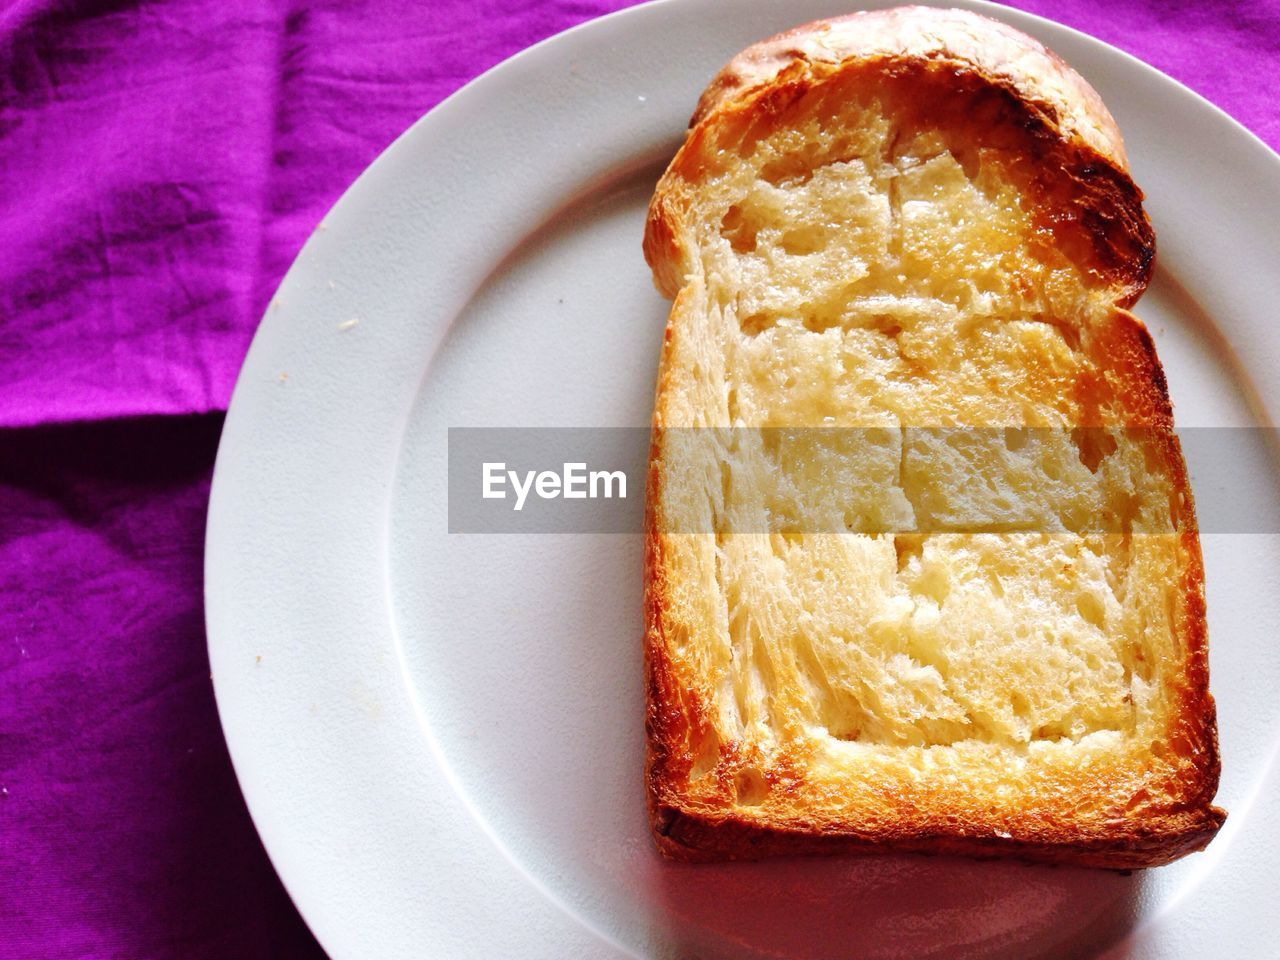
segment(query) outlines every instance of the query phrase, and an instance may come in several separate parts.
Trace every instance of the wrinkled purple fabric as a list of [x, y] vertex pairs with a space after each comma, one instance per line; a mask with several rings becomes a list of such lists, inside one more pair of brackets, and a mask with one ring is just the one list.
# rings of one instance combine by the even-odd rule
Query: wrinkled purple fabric
[[455, 0], [420, 2], [321, 0], [309, 3], [183, 0], [92, 2], [13, 0], [0, 16], [4, 69], [0, 74], [0, 192], [5, 208], [0, 227], [0, 317], [4, 317], [0, 425], [223, 410], [261, 310], [308, 233], [356, 175], [422, 113], [478, 73], [538, 39], [622, 4], [592, 0], [534, 3]]
[[[344, 2], [9, 0], [0, 17], [0, 636], [0, 958], [309, 958], [322, 956], [272, 873], [240, 798], [219, 730], [208, 679], [201, 601], [202, 538], [209, 476], [221, 420], [242, 356], [272, 291], [311, 229], [359, 172], [413, 120], [467, 80], [525, 46], [627, 0]], [[1274, 148], [1280, 144], [1280, 1], [1214, 3], [1155, 0], [1020, 0], [1017, 5], [1102, 37], [1171, 74], [1227, 110]]]
[[318, 950], [270, 871], [238, 794], [216, 719], [203, 644], [201, 552], [209, 470], [221, 425], [220, 414], [58, 425], [0, 432], [0, 565], [5, 579], [0, 601], [0, 770], [0, 956], [7, 958], [85, 958], [318, 956]]

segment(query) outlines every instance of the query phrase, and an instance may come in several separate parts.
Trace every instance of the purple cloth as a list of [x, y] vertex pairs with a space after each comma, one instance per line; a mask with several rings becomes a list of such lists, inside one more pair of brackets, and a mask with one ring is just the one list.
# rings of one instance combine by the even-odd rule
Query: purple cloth
[[[0, 864], [0, 957], [53, 958], [320, 957], [270, 868], [237, 791], [210, 696], [201, 607], [202, 535], [209, 474], [221, 420], [239, 364], [265, 303], [308, 233], [354, 177], [416, 117], [479, 72], [542, 37], [624, 4], [625, 0], [358, 2], [297, 3], [10, 0], [0, 13], [0, 547]], [[1280, 143], [1280, 0], [1211, 4], [1157, 0], [1023, 0], [1018, 4], [1104, 38], [1179, 78], [1237, 117], [1275, 148]]]
[[248, 342], [270, 296], [309, 232], [361, 170], [422, 113], [477, 74], [539, 39], [625, 3], [596, 0], [542, 2], [456, 0], [280, 3], [239, 0], [98, 3], [12, 0], [0, 16], [0, 137], [0, 251], [0, 315], [4, 322], [0, 425], [224, 410]]
[[108, 421], [0, 431], [0, 567], [6, 577], [0, 605], [0, 864], [0, 956], [8, 958], [321, 957], [266, 861], [236, 787], [216, 719], [203, 640], [201, 549], [209, 472], [223, 418], [216, 415]]

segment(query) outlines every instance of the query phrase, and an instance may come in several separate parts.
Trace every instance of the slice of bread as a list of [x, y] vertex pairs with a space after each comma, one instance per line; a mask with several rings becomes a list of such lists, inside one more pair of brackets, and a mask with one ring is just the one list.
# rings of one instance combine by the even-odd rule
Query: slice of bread
[[651, 203], [643, 248], [660, 290], [674, 299], [660, 367], [649, 478], [646, 547], [647, 790], [653, 831], [664, 855], [692, 860], [889, 849], [1031, 859], [1125, 869], [1162, 864], [1207, 845], [1226, 815], [1212, 804], [1219, 772], [1214, 705], [1208, 689], [1202, 562], [1192, 500], [1161, 368], [1145, 326], [1128, 312], [1150, 279], [1155, 243], [1113, 119], [1085, 81], [1034, 39], [969, 12], [904, 7], [809, 24], [745, 50], [712, 81]]

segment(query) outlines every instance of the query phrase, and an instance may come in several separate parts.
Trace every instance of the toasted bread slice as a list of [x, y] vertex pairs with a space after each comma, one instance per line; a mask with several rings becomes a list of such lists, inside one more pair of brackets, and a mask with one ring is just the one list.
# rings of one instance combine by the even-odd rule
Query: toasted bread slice
[[649, 478], [646, 544], [647, 789], [653, 830], [661, 852], [684, 860], [885, 849], [1000, 856], [1124, 869], [1162, 864], [1207, 845], [1226, 815], [1212, 804], [1219, 772], [1214, 705], [1208, 687], [1202, 564], [1194, 509], [1161, 368], [1144, 325], [1127, 311], [1150, 281], [1155, 241], [1113, 119], [1085, 81], [1039, 43], [1001, 24], [966, 12], [907, 7], [809, 24], [745, 50], [712, 81], [651, 203], [643, 249], [661, 292], [674, 299], [661, 360]]

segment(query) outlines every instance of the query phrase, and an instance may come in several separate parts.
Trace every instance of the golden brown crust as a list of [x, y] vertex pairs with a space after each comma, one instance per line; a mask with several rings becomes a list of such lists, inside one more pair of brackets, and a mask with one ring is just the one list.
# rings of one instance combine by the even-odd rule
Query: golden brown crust
[[[691, 862], [796, 855], [869, 854], [891, 852], [956, 855], [983, 859], [995, 857], [1121, 870], [1161, 866], [1206, 847], [1225, 821], [1226, 812], [1211, 803], [1217, 788], [1219, 771], [1214, 704], [1207, 690], [1207, 662], [1198, 538], [1187, 535], [1195, 559], [1186, 572], [1186, 591], [1200, 602], [1189, 612], [1188, 639], [1191, 646], [1178, 724], [1188, 762], [1180, 768], [1187, 798], [1182, 809], [1155, 816], [1064, 823], [1030, 815], [1017, 828], [994, 834], [989, 825], [943, 803], [934, 812], [854, 824], [776, 815], [766, 818], [741, 814], [732, 805], [699, 809], [690, 805], [677, 786], [688, 781], [697, 741], [708, 721], [698, 698], [688, 696], [668, 657], [665, 610], [668, 597], [657, 518], [650, 511], [646, 523], [645, 548], [646, 585], [646, 797], [651, 829], [658, 849], [666, 858]], [[654, 504], [661, 473], [656, 455], [651, 461], [648, 479], [649, 504]], [[799, 798], [792, 809], [803, 811], [804, 803]], [[769, 779], [786, 789], [775, 773]], [[732, 755], [732, 744], [722, 750]]]
[[798, 26], [747, 48], [722, 69], [705, 89], [690, 123], [692, 127], [731, 100], [770, 81], [795, 62], [838, 64], [861, 59], [895, 58], [915, 62], [949, 63], [979, 69], [992, 83], [1018, 91], [1018, 96], [1049, 116], [1066, 137], [1079, 140], [1127, 173], [1128, 167], [1123, 141], [1114, 120], [1098, 95], [1079, 74], [1039, 42], [999, 22], [963, 11], [907, 6], [887, 10], [861, 12]]
[[1008, 858], [1031, 862], [1066, 864], [1118, 870], [1131, 870], [1163, 865], [1206, 847], [1225, 820], [1225, 812], [1212, 806], [1193, 812], [1153, 821], [1137, 822], [1099, 832], [1097, 836], [1083, 836], [1076, 826], [1063, 827], [1057, 834], [1030, 839], [996, 836], [965, 836], [950, 825], [920, 826], [904, 823], [900, 830], [854, 832], [842, 826], [825, 824], [819, 829], [796, 829], [779, 824], [763, 826], [731, 813], [715, 816], [690, 813], [670, 806], [651, 809], [651, 823], [659, 849], [667, 858], [693, 862], [730, 859], [755, 859], [783, 855], [859, 854], [893, 852], [955, 855], [981, 859]]
[[[644, 250], [660, 291], [673, 298], [682, 284], [689, 249], [680, 241], [690, 191], [713, 162], [717, 146], [761, 134], [749, 128], [776, 123], [788, 107], [813, 88], [859, 71], [901, 77], [926, 86], [915, 91], [922, 113], [929, 117], [932, 95], [986, 98], [978, 109], [954, 99], [933, 107], [933, 117], [948, 113], [947, 126], [957, 126], [957, 117], [975, 111], [983, 116], [962, 131], [974, 140], [1016, 141], [1052, 174], [1033, 186], [1043, 193], [1044, 229], [1064, 249], [1087, 244], [1089, 267], [1114, 290], [1116, 304], [1130, 307], [1149, 284], [1155, 256], [1155, 236], [1142, 206], [1142, 193], [1132, 181], [1120, 132], [1095, 91], [1071, 68], [1036, 41], [996, 21], [963, 11], [905, 7], [857, 14], [802, 26], [750, 47], [732, 60], [711, 82], [692, 117], [690, 134], [657, 188], [647, 219]], [[998, 108], [993, 119], [988, 108], [993, 100]]]
[[[664, 408], [658, 404], [647, 484], [645, 642], [647, 759], [646, 782], [652, 830], [661, 853], [675, 859], [747, 859], [782, 854], [901, 851], [1019, 859], [1122, 869], [1157, 866], [1206, 846], [1226, 815], [1212, 804], [1219, 772], [1214, 706], [1208, 684], [1202, 565], [1193, 504], [1162, 371], [1146, 328], [1126, 310], [1148, 286], [1155, 241], [1113, 120], [1092, 88], [1040, 44], [1003, 25], [960, 11], [901, 8], [802, 26], [745, 50], [715, 77], [697, 106], [689, 136], [655, 192], [646, 224], [644, 251], [660, 290], [675, 298], [657, 393], [663, 396], [670, 372], [665, 357], [678, 337], [693, 253], [689, 222], [694, 193], [725, 145], [745, 142], [786, 121], [787, 110], [810, 90], [873, 74], [923, 90], [962, 97], [987, 126], [962, 130], [960, 136], [1008, 146], [1040, 161], [1028, 170], [1010, 170], [1042, 207], [1046, 243], [1085, 264], [1118, 309], [1098, 334], [1100, 351], [1110, 358], [1109, 381], [1079, 388], [1123, 392], [1132, 426], [1148, 429], [1182, 499], [1183, 597], [1177, 630], [1186, 650], [1166, 781], [1151, 788], [1175, 800], [1063, 822], [1061, 809], [1048, 800], [1029, 802], [1020, 820], [995, 823], [962, 799], [938, 794], [905, 798], [890, 785], [865, 785], [878, 812], [855, 824], [822, 816], [805, 798], [802, 756], [785, 754], [767, 770], [772, 812], [735, 806], [730, 776], [704, 777], [700, 795], [688, 790], [690, 775], [711, 734], [706, 702], [671, 662], [670, 604], [659, 503]], [[755, 762], [742, 744], [714, 742], [724, 772]], [[1046, 791], [1090, 791], [1089, 781], [1048, 782]], [[1090, 772], [1099, 791], [1122, 772], [1101, 768]], [[925, 105], [919, 122], [939, 122]], [[932, 107], [946, 113], [955, 103]]]

